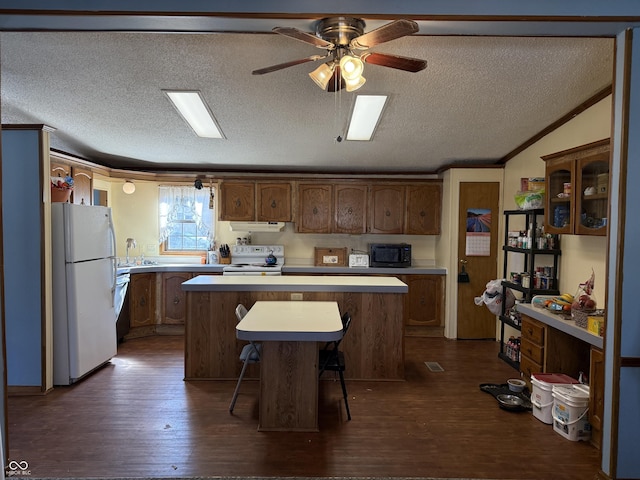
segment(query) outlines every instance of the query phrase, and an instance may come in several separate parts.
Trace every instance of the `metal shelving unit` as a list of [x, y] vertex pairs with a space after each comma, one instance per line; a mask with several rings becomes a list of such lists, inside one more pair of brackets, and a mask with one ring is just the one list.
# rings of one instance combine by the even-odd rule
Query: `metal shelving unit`
[[[533, 209], [529, 210], [504, 210], [505, 219], [504, 244], [502, 248], [504, 253], [503, 272], [503, 278], [507, 279], [509, 253], [524, 254], [524, 273], [530, 274], [530, 287], [523, 287], [522, 285], [509, 280], [503, 280], [502, 284], [503, 290], [503, 299], [507, 299], [507, 288], [522, 293], [522, 303], [530, 303], [532, 298], [537, 295], [558, 295], [558, 265], [561, 252], [559, 248], [547, 249], [538, 249], [536, 234], [539, 223], [538, 216], [544, 218], [544, 209]], [[512, 216], [525, 216], [525, 226], [531, 226], [531, 245], [526, 248], [508, 246], [509, 223]], [[533, 278], [536, 266], [536, 257], [542, 255], [553, 257], [553, 269], [552, 276], [549, 280], [549, 289], [533, 288]], [[520, 325], [512, 320], [505, 310], [505, 302], [503, 302], [501, 314], [499, 318], [501, 322], [500, 335], [500, 348], [499, 357], [519, 371], [519, 362], [512, 359], [505, 353], [505, 324], [517, 330], [521, 329]]]

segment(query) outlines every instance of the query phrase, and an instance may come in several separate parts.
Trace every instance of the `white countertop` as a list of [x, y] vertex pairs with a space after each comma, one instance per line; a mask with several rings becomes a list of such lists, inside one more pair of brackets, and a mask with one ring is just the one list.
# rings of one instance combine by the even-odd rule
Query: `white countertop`
[[312, 276], [237, 276], [199, 275], [183, 283], [181, 288], [185, 291], [275, 291], [311, 292], [339, 292], [372, 293], [408, 293], [408, 287], [405, 283], [394, 277], [366, 276], [340, 276], [334, 275]]
[[237, 339], [253, 341], [318, 341], [322, 342], [339, 340], [342, 336], [342, 324], [337, 302], [303, 301], [257, 301], [236, 327]]
[[517, 309], [520, 312], [545, 324], [550, 326], [601, 349], [603, 348], [603, 338], [594, 334], [586, 329], [577, 326], [573, 320], [565, 320], [561, 315], [555, 314], [543, 308], [534, 307], [530, 304], [518, 304]]

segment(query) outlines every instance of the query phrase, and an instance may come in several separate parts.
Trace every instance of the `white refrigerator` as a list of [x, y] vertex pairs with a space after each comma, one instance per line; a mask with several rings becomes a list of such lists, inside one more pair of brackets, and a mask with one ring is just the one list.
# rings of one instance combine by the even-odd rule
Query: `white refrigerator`
[[70, 385], [109, 361], [117, 352], [116, 318], [114, 306], [114, 298], [116, 271], [115, 240], [111, 211], [109, 207], [77, 205], [66, 203], [52, 203], [53, 300], [53, 338], [54, 348], [53, 363], [54, 385]]

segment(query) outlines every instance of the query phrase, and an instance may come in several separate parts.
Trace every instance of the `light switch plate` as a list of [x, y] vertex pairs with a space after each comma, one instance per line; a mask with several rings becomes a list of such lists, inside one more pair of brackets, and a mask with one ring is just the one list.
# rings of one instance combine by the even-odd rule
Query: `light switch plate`
[[369, 265], [369, 256], [365, 254], [350, 254], [349, 257], [349, 267], [368, 267]]

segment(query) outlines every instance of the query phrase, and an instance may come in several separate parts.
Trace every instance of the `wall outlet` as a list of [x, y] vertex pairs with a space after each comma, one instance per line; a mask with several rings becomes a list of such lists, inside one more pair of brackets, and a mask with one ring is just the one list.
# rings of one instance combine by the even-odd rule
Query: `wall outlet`
[[156, 244], [147, 244], [146, 247], [146, 253], [149, 254], [157, 254], [158, 252], [158, 248]]
[[291, 293], [291, 300], [294, 301], [302, 301], [303, 299], [303, 293]]

